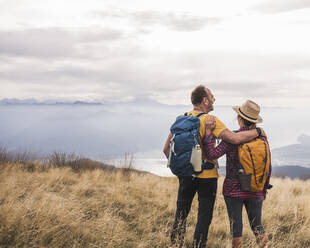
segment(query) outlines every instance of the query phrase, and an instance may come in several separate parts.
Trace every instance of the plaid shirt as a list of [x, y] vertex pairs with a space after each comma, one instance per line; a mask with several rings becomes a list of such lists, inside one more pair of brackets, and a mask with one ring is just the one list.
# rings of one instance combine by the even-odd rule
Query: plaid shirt
[[[267, 190], [266, 185], [269, 185], [270, 178], [272, 167], [270, 161], [270, 168], [267, 179], [265, 186], [263, 191], [256, 192], [244, 191], [241, 190], [239, 181], [236, 179], [231, 179], [227, 178], [227, 177], [237, 175], [239, 167], [238, 150], [238, 145], [234, 145], [222, 140], [218, 146], [214, 147], [215, 141], [215, 137], [211, 134], [203, 138], [204, 147], [204, 151], [207, 158], [211, 160], [213, 159], [217, 159], [225, 154], [226, 154], [226, 176], [227, 176], [224, 181], [223, 188], [223, 195], [226, 196], [238, 198], [260, 198], [265, 196]], [[247, 127], [243, 127], [238, 130], [241, 131], [245, 131], [249, 129]], [[264, 136], [260, 138], [267, 142], [267, 140]]]

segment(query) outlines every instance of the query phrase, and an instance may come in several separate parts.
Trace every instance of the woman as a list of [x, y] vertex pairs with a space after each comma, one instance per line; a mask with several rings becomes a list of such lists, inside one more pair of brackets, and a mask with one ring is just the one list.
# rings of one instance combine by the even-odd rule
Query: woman
[[[207, 159], [217, 159], [225, 154], [226, 154], [226, 177], [223, 186], [223, 193], [230, 221], [231, 234], [233, 235], [232, 246], [234, 248], [242, 248], [242, 209], [244, 204], [246, 209], [250, 225], [260, 247], [267, 248], [271, 246], [261, 221], [262, 213], [262, 207], [263, 201], [266, 197], [266, 193], [269, 183], [271, 172], [271, 165], [263, 191], [254, 192], [242, 190], [240, 183], [236, 176], [241, 168], [238, 157], [238, 145], [233, 145], [224, 141], [223, 141], [216, 147], [214, 147], [214, 141], [215, 137], [212, 134], [212, 128], [214, 128], [214, 120], [208, 119], [206, 122], [206, 134], [203, 139], [205, 155]], [[237, 112], [238, 116], [237, 118], [240, 128], [238, 131], [243, 131], [256, 128], [256, 123], [262, 122], [262, 118], [259, 116], [260, 108], [257, 104], [252, 101], [248, 100], [240, 107], [238, 106], [232, 108]], [[266, 137], [258, 137], [262, 139], [267, 142]]]

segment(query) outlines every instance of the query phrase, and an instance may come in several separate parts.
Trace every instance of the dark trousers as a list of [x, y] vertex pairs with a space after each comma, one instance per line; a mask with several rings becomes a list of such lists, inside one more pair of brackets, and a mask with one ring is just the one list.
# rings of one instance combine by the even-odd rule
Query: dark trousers
[[230, 222], [230, 227], [231, 233], [233, 237], [242, 237], [242, 231], [243, 227], [242, 218], [242, 209], [244, 204], [247, 213], [249, 222], [253, 233], [257, 236], [265, 232], [261, 221], [262, 213], [263, 198], [254, 199], [248, 198], [238, 198], [228, 197], [224, 196], [225, 201], [227, 208], [228, 213]]
[[199, 202], [198, 212], [197, 223], [194, 235], [193, 247], [198, 248], [202, 248], [206, 247], [207, 240], [209, 227], [211, 223], [213, 214], [213, 210], [216, 197], [217, 187], [217, 178], [205, 178], [183, 177], [178, 177], [179, 181], [179, 186], [177, 203], [177, 207], [173, 229], [171, 235], [171, 240], [172, 244], [178, 243], [180, 248], [183, 246], [184, 236], [186, 229], [186, 220], [191, 208], [192, 201], [197, 191], [198, 194], [198, 204]]

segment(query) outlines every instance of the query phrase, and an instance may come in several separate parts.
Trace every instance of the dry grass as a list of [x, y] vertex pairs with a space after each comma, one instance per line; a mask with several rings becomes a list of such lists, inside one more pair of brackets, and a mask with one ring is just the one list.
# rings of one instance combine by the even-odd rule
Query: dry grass
[[[33, 164], [19, 164], [1, 163], [0, 168], [0, 247], [108, 247], [133, 247], [137, 248], [148, 247], [168, 247], [170, 230], [174, 217], [177, 186], [177, 178], [163, 178], [149, 174], [131, 172], [95, 170], [76, 172], [71, 167], [48, 168]], [[284, 179], [275, 179], [271, 181], [274, 186], [264, 204], [263, 222], [267, 231], [273, 235], [273, 248], [305, 248], [310, 247], [310, 181], [304, 181]], [[211, 226], [208, 244], [210, 248], [225, 248], [230, 246], [229, 228], [225, 205], [219, 188], [213, 221]], [[195, 199], [188, 221], [185, 247], [190, 247], [196, 221], [197, 203]], [[245, 218], [244, 231], [245, 247], [255, 247], [253, 235]]]
[[29, 150], [20, 150], [10, 151], [5, 147], [0, 147], [0, 163], [7, 163], [11, 162], [12, 163], [20, 163], [25, 164], [33, 162], [37, 160], [37, 155]]

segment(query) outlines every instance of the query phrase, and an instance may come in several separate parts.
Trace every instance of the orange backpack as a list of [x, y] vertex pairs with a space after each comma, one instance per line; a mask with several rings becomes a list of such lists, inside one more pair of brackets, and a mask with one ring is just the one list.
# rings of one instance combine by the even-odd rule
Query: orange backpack
[[246, 143], [239, 145], [238, 150], [239, 161], [241, 166], [243, 167], [244, 173], [246, 175], [251, 175], [249, 190], [253, 192], [262, 191], [264, 188], [265, 183], [267, 179], [267, 176], [269, 172], [270, 164], [270, 154], [269, 147], [268, 143], [261, 139], [258, 138]]

